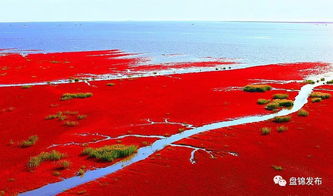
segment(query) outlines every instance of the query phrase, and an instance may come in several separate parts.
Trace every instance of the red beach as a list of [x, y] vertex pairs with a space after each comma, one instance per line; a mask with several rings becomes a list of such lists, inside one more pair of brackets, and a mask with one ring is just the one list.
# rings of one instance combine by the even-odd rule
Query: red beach
[[[1, 144], [0, 193], [11, 195], [38, 190], [49, 184], [57, 183], [80, 176], [87, 183], [69, 184], [68, 190], [44, 189], [60, 195], [149, 195], [221, 195], [241, 195], [246, 192], [252, 195], [328, 195], [333, 192], [331, 179], [333, 158], [331, 150], [333, 136], [330, 118], [333, 101], [330, 97], [333, 90], [328, 73], [332, 71], [330, 63], [314, 62], [289, 63], [242, 67], [238, 63], [221, 59], [211, 59], [201, 62], [183, 62], [154, 64], [137, 54], [130, 54], [117, 50], [51, 53], [30, 53], [26, 55], [4, 52], [0, 55], [0, 120]], [[123, 162], [124, 166], [111, 172], [104, 172], [101, 178], [89, 179], [89, 173]], [[141, 160], [135, 161], [143, 149], [154, 148], [162, 142], [166, 142]], [[288, 185], [284, 187], [274, 183], [273, 177], [281, 175]], [[127, 146], [135, 146], [134, 153], [122, 154]], [[118, 156], [102, 157], [98, 153], [116, 152]], [[295, 176], [298, 186], [289, 185]], [[303, 177], [308, 184], [313, 177], [312, 185], [303, 184]], [[268, 103], [277, 108], [269, 110]], [[268, 100], [264, 103], [259, 103], [258, 99]], [[253, 89], [249, 93], [245, 86]], [[286, 102], [293, 104], [287, 107]], [[270, 87], [263, 90], [263, 86]]]

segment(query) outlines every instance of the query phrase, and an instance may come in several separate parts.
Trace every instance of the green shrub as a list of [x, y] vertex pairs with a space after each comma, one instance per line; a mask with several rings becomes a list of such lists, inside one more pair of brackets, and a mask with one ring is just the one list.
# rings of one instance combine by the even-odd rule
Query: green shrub
[[60, 117], [59, 115], [58, 120], [63, 121], [67, 119], [67, 116], [63, 115], [61, 116]]
[[47, 120], [57, 119], [62, 121], [67, 119], [69, 117], [65, 115], [77, 115], [79, 116], [77, 116], [78, 118], [79, 119], [83, 119], [87, 116], [85, 115], [78, 115], [78, 114], [78, 111], [66, 111], [60, 112], [62, 111], [58, 112], [56, 113], [58, 114], [52, 114], [45, 117], [46, 121]]
[[244, 87], [243, 90], [247, 92], [265, 92], [272, 89], [273, 88], [269, 85], [248, 85]]
[[265, 108], [268, 110], [274, 110], [279, 108], [280, 107], [289, 107], [293, 106], [294, 102], [292, 100], [282, 99], [275, 99], [275, 100], [268, 104], [267, 104]]
[[57, 112], [57, 114], [53, 114], [49, 115], [46, 117], [45, 118], [46, 120], [50, 120], [54, 119], [63, 120], [67, 119], [67, 116], [64, 115], [63, 112]]
[[78, 115], [77, 118], [79, 120], [81, 120], [87, 118], [87, 115]]
[[108, 83], [105, 85], [110, 86], [115, 86], [115, 83]]
[[20, 87], [23, 89], [28, 89], [32, 87], [32, 85], [25, 85]]
[[331, 80], [329, 81], [325, 82], [328, 84], [333, 84], [333, 80]]
[[298, 111], [298, 116], [300, 116], [305, 117], [309, 115], [309, 112], [303, 109], [302, 109]]
[[55, 150], [50, 151], [52, 152], [43, 152], [40, 154], [40, 158], [41, 156], [42, 160], [47, 161], [54, 161], [59, 160], [64, 157], [64, 154], [59, 152]]
[[261, 130], [261, 134], [263, 135], [267, 135], [271, 133], [271, 128], [265, 127], [264, 126]]
[[283, 170], [282, 166], [274, 165], [272, 165], [272, 168], [278, 171], [279, 171]]
[[279, 103], [273, 102], [268, 104], [267, 104], [265, 108], [265, 109], [270, 110], [274, 110], [279, 108]]
[[64, 124], [64, 126], [71, 127], [77, 126], [79, 123], [80, 122], [74, 121], [65, 121]]
[[71, 164], [71, 162], [65, 160], [58, 163], [58, 169], [62, 169], [61, 170], [69, 168]]
[[290, 107], [294, 105], [294, 102], [292, 100], [282, 99], [277, 99], [279, 100], [274, 100], [274, 102], [278, 103], [280, 107]]
[[61, 100], [69, 100], [75, 98], [82, 98], [80, 99], [84, 98], [87, 98], [93, 96], [93, 94], [91, 93], [66, 93], [62, 95]]
[[30, 159], [27, 165], [28, 168], [35, 168], [39, 166], [42, 162], [47, 161], [54, 161], [59, 160], [64, 157], [64, 154], [54, 150], [50, 151], [52, 152], [43, 152], [36, 156], [30, 158]]
[[93, 153], [94, 151], [94, 149], [90, 147], [86, 148], [82, 151], [82, 153], [80, 154], [84, 155], [88, 155]]
[[310, 94], [311, 99], [312, 98], [316, 98], [327, 99], [331, 97], [331, 94], [327, 93], [318, 92], [314, 92]]
[[76, 111], [67, 111], [69, 110], [62, 112], [66, 115], [76, 115], [80, 112]]
[[277, 131], [279, 132], [283, 132], [288, 130], [288, 127], [283, 126], [279, 126], [278, 128], [277, 126]]
[[38, 136], [36, 135], [32, 135], [34, 136], [31, 136], [26, 140], [22, 142], [20, 146], [23, 148], [26, 148], [32, 146], [38, 141]]
[[118, 158], [121, 158], [126, 157], [132, 154], [137, 151], [137, 146], [135, 146], [131, 145], [131, 146], [122, 145], [118, 144], [120, 145], [103, 146], [105, 147], [95, 148], [86, 148], [82, 151], [82, 155], [88, 155], [88, 157], [93, 158], [95, 158], [100, 161], [112, 161]]
[[274, 96], [273, 94], [273, 99], [285, 99], [289, 97], [289, 95], [287, 94], [275, 94]]
[[49, 116], [45, 117], [46, 120], [50, 120], [58, 118], [58, 116], [56, 115], [47, 115]]
[[81, 169], [78, 170], [77, 175], [79, 176], [83, 176], [85, 174], [85, 170], [81, 168]]
[[291, 118], [290, 116], [276, 116], [278, 117], [274, 117], [273, 122], [282, 123], [284, 122], [288, 122], [292, 119]]
[[294, 102], [290, 100], [286, 100], [279, 102], [279, 106], [284, 107], [292, 107], [294, 104]]
[[312, 97], [311, 102], [315, 103], [316, 102], [321, 102], [322, 100], [322, 98], [313, 98]]
[[39, 166], [41, 162], [42, 162], [40, 157], [36, 156], [38, 157], [31, 157], [27, 165], [29, 169], [30, 168], [35, 168]]
[[311, 80], [305, 80], [304, 83], [313, 84], [315, 84], [315, 81]]
[[258, 99], [257, 102], [257, 104], [262, 105], [266, 104], [270, 102], [270, 100], [266, 99]]
[[54, 171], [51, 173], [55, 176], [60, 176], [62, 174], [58, 171]]

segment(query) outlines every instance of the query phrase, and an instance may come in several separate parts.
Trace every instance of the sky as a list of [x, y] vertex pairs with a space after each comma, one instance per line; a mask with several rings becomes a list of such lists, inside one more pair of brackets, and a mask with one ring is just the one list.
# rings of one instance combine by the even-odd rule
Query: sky
[[333, 21], [333, 0], [0, 0], [0, 22], [29, 22], [52, 21], [150, 21], [179, 21], [199, 21], [203, 20], [214, 21], [312, 21]]

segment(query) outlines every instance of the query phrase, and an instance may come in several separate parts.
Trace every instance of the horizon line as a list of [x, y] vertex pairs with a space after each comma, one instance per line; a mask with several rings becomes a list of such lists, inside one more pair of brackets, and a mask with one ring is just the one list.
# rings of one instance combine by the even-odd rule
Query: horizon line
[[324, 24], [333, 23], [333, 21], [309, 21], [303, 20], [305, 21], [295, 20], [289, 20], [291, 21], [283, 20], [78, 20], [66, 21], [58, 20], [60, 21], [53, 20], [55, 21], [0, 21], [0, 23], [64, 23], [83, 22], [81, 23], [88, 22], [137, 22], [249, 22], [268, 23], [320, 23]]

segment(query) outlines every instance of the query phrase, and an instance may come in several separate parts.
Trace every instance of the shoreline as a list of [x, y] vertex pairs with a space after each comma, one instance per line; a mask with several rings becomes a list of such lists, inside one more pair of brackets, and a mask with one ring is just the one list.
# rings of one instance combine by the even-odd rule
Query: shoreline
[[[165, 173], [159, 181], [168, 184], [165, 180], [170, 179], [179, 166], [184, 169], [184, 178], [192, 178], [191, 183], [195, 184], [198, 176], [204, 177], [206, 172], [212, 178], [207, 188], [217, 183], [220, 187], [214, 187], [216, 191], [225, 192], [227, 188], [217, 178], [224, 173], [208, 169], [212, 166], [215, 170], [228, 169], [241, 175], [232, 168], [233, 163], [242, 164], [256, 161], [255, 156], [272, 158], [270, 154], [278, 154], [283, 152], [275, 148], [268, 148], [273, 151], [264, 155], [256, 144], [250, 145], [256, 155], [252, 157], [244, 156], [245, 146], [239, 148], [235, 139], [244, 144], [243, 137], [248, 137], [248, 142], [259, 140], [266, 144], [266, 137], [251, 131], [241, 137], [232, 137], [242, 125], [225, 128], [218, 127], [211, 131], [194, 135], [188, 133], [208, 124], [255, 115], [264, 115], [273, 117], [276, 113], [264, 109], [264, 106], [256, 104], [258, 99], [271, 97], [277, 93], [288, 93], [290, 99], [294, 99], [303, 85], [302, 81], [313, 75], [333, 71], [329, 63], [293, 63], [259, 66], [235, 69], [233, 64], [226, 64], [233, 69], [216, 70], [216, 63], [225, 66], [224, 62], [214, 62], [206, 64], [201, 62], [179, 64], [181, 69], [187, 69], [191, 71], [177, 74], [165, 75], [154, 74], [154, 77], [146, 77], [94, 80], [88, 83], [74, 81], [65, 84], [32, 86], [25, 88], [17, 86], [0, 88], [0, 96], [4, 98], [0, 102], [1, 118], [7, 120], [1, 122], [2, 134], [1, 142], [5, 150], [1, 152], [0, 160], [4, 165], [0, 172], [3, 178], [0, 182], [0, 189], [10, 193], [20, 193], [75, 176], [83, 165], [89, 176], [89, 170], [106, 167], [113, 163], [97, 162], [79, 155], [86, 146], [93, 147], [116, 144], [135, 145], [141, 149], [148, 148], [160, 139], [171, 138], [175, 135], [186, 134], [183, 139], [168, 147], [139, 162], [106, 177], [83, 185], [63, 193], [75, 194], [86, 187], [88, 192], [93, 190], [100, 194], [104, 194], [111, 189], [122, 195], [124, 189], [115, 189], [110, 186], [136, 187], [140, 184], [146, 186], [135, 179], [143, 175], [148, 183], [154, 183], [154, 177], [162, 168], [155, 165], [162, 165], [171, 173]], [[3, 72], [9, 74], [1, 77], [1, 81], [10, 81], [32, 79], [19, 74], [24, 70], [27, 76], [34, 72], [37, 77], [32, 80], [52, 81], [52, 78], [74, 75], [90, 70], [90, 66], [95, 66], [94, 70], [95, 74], [104, 74], [110, 67], [113, 73], [125, 72], [129, 68], [149, 73], [157, 69], [162, 70], [170, 67], [161, 65], [150, 67], [145, 66], [133, 68], [132, 64], [141, 60], [131, 58], [123, 60], [105, 58], [99, 51], [92, 53], [68, 53], [58, 56], [63, 61], [54, 63], [54, 54], [43, 56], [42, 64], [37, 64], [41, 59], [39, 54], [26, 65], [14, 63], [17, 56], [5, 61], [10, 63]], [[53, 176], [57, 162], [44, 162], [32, 172], [27, 171], [25, 165], [30, 157], [52, 149], [66, 154], [64, 159], [71, 162], [70, 168], [60, 171], [60, 176]], [[244, 86], [252, 83], [267, 84], [272, 86], [274, 90], [263, 93], [249, 93], [242, 90]], [[79, 122], [72, 127], [63, 126], [64, 120], [44, 120], [48, 116], [58, 112], [68, 113], [66, 121]], [[60, 100], [63, 93], [86, 92], [93, 93], [91, 97], [82, 99]], [[16, 145], [32, 135], [38, 135], [39, 139], [33, 147], [21, 148]], [[194, 73], [191, 69], [200, 66], [214, 71]], [[275, 171], [268, 166], [261, 175], [267, 177]], [[106, 191], [98, 190], [98, 181], [105, 181]], [[163, 193], [170, 194], [181, 189], [171, 182], [173, 188]], [[240, 168], [244, 173], [243, 179], [248, 182], [249, 176], [244, 165]], [[199, 186], [197, 188], [187, 190], [203, 192], [208, 191], [205, 187]], [[317, 104], [319, 108], [332, 103], [329, 99]], [[227, 130], [216, 137], [209, 138], [210, 135], [220, 131], [215, 130]], [[229, 138], [230, 149], [225, 149], [223, 140]], [[94, 58], [95, 65], [81, 63]], [[158, 187], [147, 190], [151, 193], [158, 193]], [[75, 115], [86, 115], [85, 119], [77, 120]], [[273, 186], [270, 181], [263, 182], [266, 188]], [[298, 146], [303, 144], [302, 140], [293, 138]], [[68, 74], [67, 72], [74, 63], [77, 67]], [[118, 180], [115, 184], [109, 183], [115, 179], [125, 178], [128, 180]], [[233, 186], [240, 186], [242, 181], [234, 181]], [[243, 187], [247, 190], [251, 189], [251, 182]], [[272, 137], [273, 142], [277, 142], [280, 137]], [[196, 170], [200, 176], [192, 175]], [[322, 88], [331, 89], [328, 84]], [[312, 103], [307, 103], [312, 107], [317, 106]], [[272, 123], [268, 119], [263, 124]], [[56, 74], [55, 69], [63, 70]], [[252, 123], [249, 129], [254, 125], [262, 123]], [[51, 145], [68, 143], [68, 145]], [[71, 141], [78, 145], [70, 145]], [[260, 164], [267, 163], [264, 159]], [[291, 126], [294, 122], [286, 123]], [[13, 140], [13, 144], [7, 143]], [[289, 157], [288, 153], [283, 157]], [[67, 63], [68, 58], [72, 61]], [[322, 154], [327, 152], [323, 149]]]

